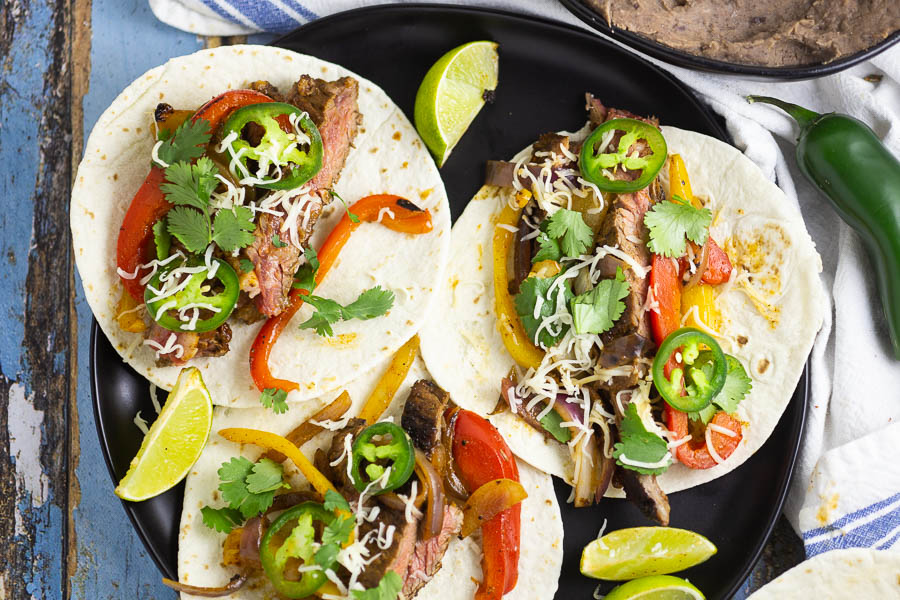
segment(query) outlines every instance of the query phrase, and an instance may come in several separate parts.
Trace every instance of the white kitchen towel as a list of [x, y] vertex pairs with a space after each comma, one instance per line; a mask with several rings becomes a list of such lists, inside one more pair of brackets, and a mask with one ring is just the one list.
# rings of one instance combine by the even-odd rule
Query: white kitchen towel
[[[853, 115], [870, 125], [896, 155], [900, 156], [900, 44], [861, 65], [829, 77], [796, 83], [768, 83], [686, 70], [652, 60], [691, 87], [717, 112], [723, 115], [735, 144], [784, 190], [791, 202], [798, 202], [823, 261], [822, 281], [833, 304], [810, 356], [810, 390], [806, 426], [796, 470], [784, 512], [805, 541], [809, 555], [838, 547], [869, 546], [900, 548], [900, 425], [900, 362], [893, 359], [871, 265], [859, 239], [797, 170], [793, 146], [797, 128], [785, 114], [769, 106], [746, 104], [746, 94], [772, 95], [819, 112], [835, 111]], [[323, 15], [376, 3], [363, 0], [150, 0], [151, 8], [162, 21], [195, 33], [209, 35], [232, 35], [262, 30], [283, 32]], [[555, 0], [471, 0], [452, 3], [503, 8], [556, 19], [587, 28]]]

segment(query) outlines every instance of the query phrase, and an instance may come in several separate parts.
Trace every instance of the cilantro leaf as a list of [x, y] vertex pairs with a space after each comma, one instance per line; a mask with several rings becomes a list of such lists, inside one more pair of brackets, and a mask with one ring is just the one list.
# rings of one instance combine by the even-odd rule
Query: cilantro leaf
[[203, 253], [211, 240], [208, 217], [203, 213], [184, 206], [176, 206], [168, 212], [167, 217], [169, 233], [176, 237], [185, 247], [189, 251], [195, 253]]
[[191, 206], [198, 209], [205, 210], [209, 205], [210, 196], [217, 186], [219, 182], [216, 176], [218, 170], [212, 160], [207, 157], [202, 157], [194, 164], [183, 162], [177, 162], [166, 168], [165, 175], [166, 181], [160, 187], [169, 202], [176, 205]]
[[624, 456], [631, 461], [654, 463], [661, 461], [667, 455], [668, 449], [666, 441], [654, 433], [647, 431], [637, 412], [635, 404], [627, 404], [625, 414], [619, 425], [620, 442], [615, 444], [613, 454], [617, 464], [625, 468], [636, 471], [642, 474], [660, 474], [668, 468], [668, 464], [658, 468], [646, 468], [629, 465], [622, 462], [621, 458]]
[[316, 311], [309, 319], [300, 325], [300, 329], [315, 329], [318, 335], [325, 336], [333, 336], [332, 324], [337, 322], [341, 317], [343, 307], [336, 301], [312, 295], [305, 297], [305, 301], [314, 307]]
[[289, 487], [289, 485], [283, 481], [283, 468], [281, 464], [267, 458], [264, 458], [253, 465], [250, 475], [246, 476], [247, 491], [253, 494], [259, 494], [269, 492], [273, 492], [283, 487]]
[[[548, 278], [529, 277], [521, 284], [519, 293], [515, 297], [515, 304], [517, 313], [530, 339], [546, 348], [551, 347], [565, 335], [569, 326], [561, 326], [558, 335], [554, 336], [545, 327], [540, 333], [540, 337], [536, 338], [541, 322], [551, 315], [556, 313], [560, 299], [560, 289], [562, 289], [562, 304], [567, 304], [573, 297], [569, 282], [565, 281], [550, 292], [550, 288], [559, 276]], [[539, 301], [541, 303], [537, 318], [534, 317], [534, 310]]]
[[316, 274], [320, 265], [317, 257], [317, 253], [315, 249], [311, 247], [304, 250], [304, 255], [307, 259], [307, 263], [301, 265], [295, 274], [293, 287], [306, 290], [307, 292], [312, 293], [316, 286], [315, 279]]
[[333, 567], [337, 560], [338, 555], [340, 551], [340, 545], [333, 543], [329, 544], [323, 544], [317, 551], [314, 556], [314, 562], [324, 570], [327, 570]]
[[686, 253], [686, 244], [685, 237], [698, 244], [702, 245], [706, 243], [712, 218], [711, 211], [706, 208], [698, 209], [676, 196], [672, 202], [658, 202], [644, 215], [644, 223], [649, 229], [650, 237], [648, 248], [657, 255], [679, 258]]
[[329, 320], [325, 313], [315, 311], [309, 319], [300, 324], [300, 329], [314, 329], [318, 335], [325, 337], [330, 337], [334, 335], [333, 329], [331, 326], [336, 320]]
[[237, 206], [232, 209], [222, 209], [217, 212], [214, 219], [212, 240], [225, 252], [232, 252], [238, 249], [248, 246], [254, 242], [255, 237], [252, 232], [257, 228], [253, 221], [253, 211], [246, 207]]
[[168, 257], [171, 247], [171, 236], [167, 229], [166, 218], [162, 217], [154, 223], [153, 227], [154, 243], [156, 251], [157, 260], [163, 260]]
[[343, 205], [345, 210], [348, 217], [352, 223], [359, 223], [360, 221], [358, 216], [350, 211], [348, 203], [333, 189], [329, 189], [329, 193], [333, 196], [337, 198]]
[[394, 304], [395, 297], [392, 291], [383, 289], [380, 284], [361, 293], [355, 301], [348, 305], [342, 308], [341, 315], [344, 320], [354, 319], [368, 320], [385, 314]]
[[355, 527], [355, 518], [351, 516], [344, 516], [333, 519], [331, 523], [324, 528], [322, 536], [322, 544], [334, 543], [341, 544], [348, 541]]
[[244, 273], [248, 273], [253, 272], [255, 268], [253, 263], [249, 259], [243, 258], [239, 261], [241, 272]]
[[612, 328], [615, 322], [622, 314], [626, 305], [621, 301], [629, 295], [629, 285], [625, 280], [621, 267], [617, 269], [615, 278], [602, 280], [591, 290], [574, 298], [571, 305], [571, 312], [576, 333], [581, 334], [589, 333], [594, 334], [600, 334]]
[[187, 119], [172, 133], [168, 133], [159, 137], [165, 140], [158, 150], [159, 159], [170, 165], [181, 162], [188, 162], [203, 156], [205, 148], [211, 137], [210, 123], [203, 119], [195, 120]]
[[201, 507], [202, 522], [208, 527], [222, 533], [230, 533], [234, 526], [242, 524], [244, 519], [240, 511], [226, 507], [215, 509], [208, 506]]
[[277, 248], [282, 248], [287, 246], [288, 244], [282, 241], [278, 235], [279, 234], [273, 234], [271, 238], [271, 241], [273, 245]]
[[[716, 405], [727, 413], [732, 413], [736, 411], [738, 405], [752, 388], [752, 382], [742, 364], [736, 357], [726, 354], [727, 368], [726, 380], [723, 387], [711, 402]], [[703, 351], [698, 356], [693, 366], [702, 370], [709, 380], [713, 373], [712, 353], [708, 351]], [[713, 411], [708, 417], [703, 419], [704, 424], [717, 412]], [[699, 416], [703, 416], [703, 410]]]
[[693, 412], [687, 412], [689, 419], [696, 421], [702, 421], [703, 424], [707, 424], [718, 411], [718, 407], [714, 403], [710, 403], [709, 405], [699, 411]]
[[326, 491], [324, 498], [324, 506], [325, 510], [334, 512], [341, 511], [350, 512], [351, 509], [349, 503], [341, 494], [334, 490], [330, 489]]
[[364, 591], [354, 590], [351, 592], [355, 600], [396, 600], [403, 586], [403, 581], [397, 573], [391, 570], [384, 575], [376, 588], [372, 588]]
[[555, 439], [561, 443], [568, 443], [571, 439], [571, 430], [567, 427], [561, 425], [563, 418], [557, 411], [551, 409], [546, 415], [539, 419], [540, 423], [546, 431], [552, 435]]
[[541, 232], [536, 239], [539, 246], [539, 250], [532, 259], [532, 263], [536, 263], [545, 260], [552, 260], [557, 261], [563, 256], [558, 242], [552, 238], [545, 232]]
[[220, 482], [218, 488], [222, 493], [222, 497], [232, 509], [239, 510], [244, 518], [249, 518], [265, 511], [273, 504], [274, 491], [255, 493], [248, 489], [247, 479], [253, 472], [255, 464], [243, 457], [235, 457], [223, 464], [218, 471]]
[[275, 414], [282, 414], [288, 411], [289, 407], [286, 402], [287, 393], [285, 390], [277, 388], [265, 388], [260, 397], [260, 402], [264, 407], [272, 409]]
[[546, 229], [547, 234], [560, 242], [560, 248], [565, 256], [576, 257], [584, 253], [593, 242], [593, 231], [584, 221], [580, 212], [564, 209], [560, 209], [549, 218]]

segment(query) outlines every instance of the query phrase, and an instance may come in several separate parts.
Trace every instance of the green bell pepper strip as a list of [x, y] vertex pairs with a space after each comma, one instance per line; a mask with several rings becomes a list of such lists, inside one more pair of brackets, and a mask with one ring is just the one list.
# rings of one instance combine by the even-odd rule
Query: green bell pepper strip
[[[374, 481], [383, 475], [387, 467], [381, 463], [387, 460], [392, 471], [386, 481], [369, 493], [377, 495], [399, 488], [411, 477], [415, 464], [415, 452], [411, 439], [401, 427], [389, 422], [379, 422], [364, 429], [352, 444], [351, 465], [350, 475], [352, 483], [357, 490], [362, 492]], [[390, 436], [391, 440], [380, 443], [374, 442], [374, 436]], [[362, 470], [363, 460], [368, 464]]]
[[[585, 141], [581, 151], [579, 164], [583, 177], [595, 185], [602, 191], [617, 193], [625, 193], [634, 192], [647, 187], [653, 180], [664, 164], [667, 156], [667, 146], [664, 138], [659, 129], [648, 123], [633, 118], [617, 118], [605, 122], [598, 126]], [[613, 130], [624, 132], [615, 151], [604, 153], [597, 146], [608, 132]], [[642, 170], [641, 176], [633, 180], [611, 179], [603, 174], [603, 170], [612, 170], [619, 167], [631, 170]], [[640, 139], [645, 140], [651, 153], [641, 157], [628, 153], [630, 147]]]
[[[289, 559], [294, 558], [303, 561], [304, 565], [311, 564], [316, 551], [315, 544], [316, 529], [313, 522], [318, 521], [327, 526], [336, 518], [335, 513], [326, 510], [320, 503], [305, 502], [287, 510], [275, 520], [267, 530], [261, 541], [259, 549], [260, 561], [267, 576], [278, 593], [288, 598], [305, 598], [312, 595], [328, 580], [323, 570], [312, 570], [303, 572], [299, 580], [288, 580], [285, 575], [285, 568]], [[286, 537], [279, 534], [284, 528], [291, 528]]]
[[[214, 330], [227, 320], [236, 305], [240, 290], [239, 279], [233, 268], [225, 261], [213, 257], [212, 262], [218, 264], [214, 277], [225, 289], [211, 295], [207, 293], [212, 282], [207, 278], [208, 274], [207, 270], [192, 274], [185, 288], [173, 295], [159, 300], [151, 300], [157, 295], [152, 289], [160, 289], [160, 277], [174, 269], [160, 269], [148, 283], [144, 292], [145, 301], [149, 315], [161, 326], [171, 331], [200, 333]], [[170, 312], [201, 303], [200, 311], [210, 306], [218, 310], [211, 317], [197, 321], [192, 329], [184, 329], [189, 323], [180, 320]], [[161, 308], [173, 301], [176, 303], [157, 316]]]
[[[695, 412], [706, 408], [724, 386], [728, 367], [726, 356], [713, 337], [695, 328], [686, 327], [677, 330], [666, 337], [653, 361], [652, 374], [654, 385], [662, 397], [671, 407], [684, 412]], [[700, 354], [700, 345], [706, 346], [711, 354], [713, 369], [712, 375], [708, 377], [697, 360]], [[680, 351], [686, 369], [676, 368], [671, 371], [669, 379], [665, 377], [665, 366], [673, 354]], [[688, 395], [682, 395], [682, 390], [686, 391]]]
[[[305, 112], [290, 104], [275, 102], [267, 102], [243, 107], [233, 112], [223, 126], [222, 137], [226, 137], [235, 132], [239, 136], [230, 144], [236, 156], [240, 152], [239, 161], [249, 173], [248, 160], [260, 161], [264, 160], [279, 166], [281, 170], [281, 176], [277, 181], [255, 184], [261, 188], [281, 190], [296, 188], [313, 178], [322, 167], [323, 155], [323, 146], [320, 134], [316, 126]], [[304, 151], [299, 148], [296, 132], [284, 130], [290, 115], [295, 115], [302, 131], [309, 137], [308, 149]], [[264, 129], [264, 133], [258, 145], [254, 146], [240, 136], [243, 130], [251, 122], [259, 125]]]
[[865, 123], [850, 116], [836, 113], [820, 114], [790, 103], [764, 96], [748, 96], [747, 101], [773, 104], [786, 112], [800, 124], [796, 154], [798, 166], [803, 173], [828, 199], [841, 218], [859, 233], [875, 269], [882, 305], [895, 359], [900, 360], [900, 161]]

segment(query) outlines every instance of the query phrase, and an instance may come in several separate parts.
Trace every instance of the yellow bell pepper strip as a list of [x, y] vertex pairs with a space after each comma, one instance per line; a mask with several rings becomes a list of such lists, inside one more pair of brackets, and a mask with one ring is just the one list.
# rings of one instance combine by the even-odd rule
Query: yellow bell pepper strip
[[684, 161], [680, 154], [674, 154], [669, 157], [669, 201], [673, 201], [676, 196], [689, 203], [696, 208], [702, 208], [699, 202], [693, 195], [690, 181]]
[[[721, 315], [715, 304], [715, 292], [712, 285], [701, 283], [684, 289], [681, 295], [681, 314], [687, 316], [686, 325], [703, 329], [703, 325], [717, 332], [721, 329]], [[695, 306], [697, 309], [696, 313], [692, 312]], [[697, 317], [702, 322], [698, 324]]]
[[525, 331], [518, 316], [513, 299], [508, 290], [507, 266], [511, 248], [516, 234], [500, 225], [516, 227], [521, 210], [515, 210], [507, 204], [503, 207], [494, 230], [493, 241], [493, 277], [495, 300], [495, 308], [498, 321], [497, 326], [507, 350], [516, 363], [525, 368], [538, 368], [545, 353], [534, 344]]
[[123, 331], [135, 333], [140, 333], [146, 330], [146, 325], [138, 309], [139, 304], [124, 288], [118, 304], [117, 302], [116, 319], [119, 326]]
[[375, 424], [390, 404], [398, 389], [406, 377], [419, 349], [419, 337], [415, 334], [397, 351], [387, 369], [378, 382], [363, 406], [358, 417], [365, 420], [368, 425]]
[[483, 484], [474, 491], [466, 502], [463, 511], [464, 518], [459, 537], [466, 538], [488, 521], [492, 519], [498, 514], [522, 502], [528, 495], [519, 481], [506, 478], [498, 478]]
[[287, 439], [279, 435], [269, 432], [246, 428], [226, 428], [218, 432], [220, 436], [231, 442], [242, 444], [253, 444], [269, 450], [274, 450], [284, 455], [292, 461], [306, 478], [315, 490], [323, 497], [328, 490], [338, 492], [333, 485], [302, 453], [296, 446]]

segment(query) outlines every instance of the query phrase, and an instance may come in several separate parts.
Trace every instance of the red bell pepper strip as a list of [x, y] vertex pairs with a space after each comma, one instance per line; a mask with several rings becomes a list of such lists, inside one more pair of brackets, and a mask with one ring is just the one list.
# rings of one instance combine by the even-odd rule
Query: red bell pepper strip
[[707, 267], [701, 278], [701, 282], [713, 285], [717, 285], [726, 282], [730, 277], [732, 269], [732, 265], [727, 255], [710, 236], [707, 241], [708, 248], [707, 263]]
[[[121, 226], [117, 242], [117, 266], [124, 273], [137, 275], [132, 278], [120, 277], [127, 292], [139, 303], [144, 302], [144, 286], [140, 282], [139, 266], [153, 260], [152, 237], [152, 226], [172, 208], [160, 188], [164, 180], [164, 171], [155, 164], [132, 200]], [[266, 95], [252, 90], [230, 90], [212, 99], [205, 104], [191, 117], [192, 121], [203, 119], [209, 122], [213, 131], [234, 109], [251, 104], [274, 101]]]
[[[493, 479], [505, 478], [519, 481], [519, 475], [514, 456], [501, 435], [489, 421], [472, 412], [460, 409], [455, 416], [453, 442], [453, 456], [462, 481], [467, 490], [473, 491]], [[482, 563], [483, 579], [475, 595], [475, 600], [498, 600], [515, 587], [517, 581], [520, 544], [521, 504], [516, 505], [500, 513], [482, 525], [483, 559]]]
[[[395, 231], [412, 234], [424, 234], [433, 229], [430, 211], [418, 209], [408, 201], [399, 196], [382, 194], [365, 197], [351, 206], [347, 211], [358, 216], [358, 222], [353, 222], [347, 212], [330, 233], [317, 253], [320, 265], [314, 277], [317, 285], [322, 281], [335, 262], [339, 253], [361, 222], [375, 222], [382, 208], [389, 208], [393, 216], [387, 212], [379, 223], [384, 226]], [[268, 365], [270, 354], [280, 334], [302, 305], [307, 291], [295, 287], [289, 295], [289, 304], [284, 311], [265, 322], [254, 340], [249, 356], [251, 375], [259, 391], [274, 388], [288, 392], [299, 389], [299, 383], [274, 377], [271, 373]]]
[[[721, 459], [725, 460], [732, 454], [739, 444], [742, 438], [742, 429], [740, 421], [730, 416], [724, 411], [718, 411], [709, 423], [728, 429], [736, 434], [732, 437], [714, 430], [709, 432], [709, 437], [715, 451]], [[678, 446], [675, 450], [676, 458], [686, 466], [693, 469], [708, 469], [718, 464], [710, 453], [705, 438], [700, 440], [692, 440]], [[673, 408], [666, 404], [664, 408], [667, 428], [675, 434], [675, 439], [682, 439], [689, 434], [687, 414]]]

